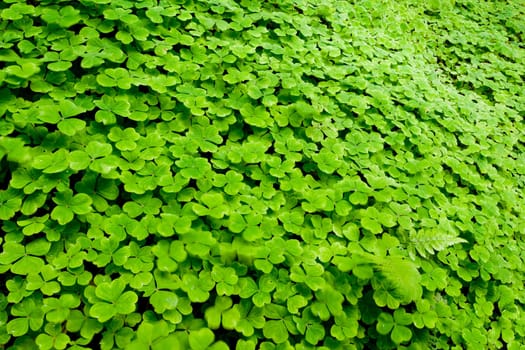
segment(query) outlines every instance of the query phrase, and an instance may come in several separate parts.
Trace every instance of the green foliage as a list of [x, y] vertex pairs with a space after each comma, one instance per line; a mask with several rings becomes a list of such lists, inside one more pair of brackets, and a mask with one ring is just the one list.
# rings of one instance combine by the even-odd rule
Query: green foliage
[[126, 315], [132, 313], [135, 309], [138, 298], [136, 293], [132, 291], [125, 291], [126, 285], [124, 281], [119, 279], [108, 282], [103, 282], [98, 285], [95, 290], [96, 301], [90, 309], [89, 314], [100, 322], [104, 322], [108, 321], [118, 314]]
[[524, 31], [524, 1], [412, 0], [313, 1], [309, 0], [243, 1], [129, 1], [125, 0], [35, 1], [8, 0], [0, 3], [0, 275], [0, 349], [113, 349], [236, 350], [520, 348], [525, 344], [523, 238], [525, 223]]

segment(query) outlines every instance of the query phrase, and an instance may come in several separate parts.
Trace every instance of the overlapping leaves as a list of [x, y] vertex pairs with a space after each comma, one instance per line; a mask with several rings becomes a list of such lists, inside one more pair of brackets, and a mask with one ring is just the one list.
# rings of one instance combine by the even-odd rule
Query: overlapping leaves
[[518, 348], [523, 342], [521, 233], [525, 227], [523, 215], [523, 46], [523, 5], [518, 1], [474, 3], [468, 0], [417, 2], [409, 1], [316, 2], [312, 1], [241, 1], [137, 2], [98, 0], [31, 4], [14, 0], [0, 5], [0, 163], [0, 218], [2, 225], [0, 268], [5, 286], [0, 295], [0, 344], [8, 348], [241, 349], [343, 349], [419, 347]]

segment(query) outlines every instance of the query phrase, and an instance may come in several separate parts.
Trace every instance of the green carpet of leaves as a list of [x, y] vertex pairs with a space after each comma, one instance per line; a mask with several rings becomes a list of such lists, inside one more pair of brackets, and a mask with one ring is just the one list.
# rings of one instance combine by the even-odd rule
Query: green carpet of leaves
[[521, 0], [267, 0], [125, 0], [33, 1], [7, 0], [0, 2], [0, 349], [170, 349], [174, 350], [441, 349], [525, 349], [525, 191], [525, 2]]

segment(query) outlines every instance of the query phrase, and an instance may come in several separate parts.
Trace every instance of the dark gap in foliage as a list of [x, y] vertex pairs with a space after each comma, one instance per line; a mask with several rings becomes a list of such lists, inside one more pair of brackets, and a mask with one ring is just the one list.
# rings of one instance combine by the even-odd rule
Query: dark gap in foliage
[[[14, 337], [10, 337], [9, 341], [4, 344], [2, 344], [3, 349], [5, 349], [16, 348], [16, 344], [21, 342], [21, 338]], [[23, 345], [19, 347], [22, 348], [23, 348]]]
[[80, 172], [73, 173], [69, 178], [71, 187], [76, 188], [78, 183], [84, 179], [84, 177], [85, 173], [82, 171], [78, 171]]
[[204, 158], [209, 161], [212, 161], [214, 158], [213, 152], [201, 152], [203, 151], [199, 152], [200, 156], [203, 158]]
[[103, 337], [103, 333], [102, 332], [99, 332], [95, 333], [89, 344], [85, 345], [90, 349], [96, 349], [100, 348], [100, 345], [102, 341]]
[[22, 98], [27, 101], [34, 102], [39, 100], [42, 96], [42, 94], [32, 91], [29, 84], [25, 86], [13, 89], [11, 89], [15, 96]]
[[234, 330], [228, 330], [221, 327], [221, 328], [214, 330], [214, 332], [216, 336], [216, 341], [224, 341], [231, 348], [235, 346], [237, 342], [241, 335], [237, 332]]
[[157, 242], [157, 236], [151, 233], [147, 235], [147, 236], [144, 240], [136, 241], [139, 242], [141, 246], [154, 246]]
[[198, 189], [196, 188], [198, 188], [197, 184], [197, 180], [195, 179], [189, 179], [189, 182], [187, 186], [185, 187], [190, 188]]
[[209, 303], [201, 303], [193, 302], [192, 305], [192, 314], [195, 319], [204, 319], [204, 313], [206, 309], [209, 305]]
[[[461, 295], [466, 296], [468, 296], [470, 292], [470, 289], [469, 284], [463, 284], [460, 290], [461, 291]], [[457, 278], [461, 279], [460, 277]]]
[[309, 175], [313, 177], [315, 181], [320, 181], [320, 178], [318, 174], [318, 168], [316, 163], [310, 160], [304, 160], [297, 163], [296, 164], [296, 168], [301, 169], [304, 173]]
[[94, 276], [95, 276], [100, 274], [101, 275], [105, 273], [105, 269], [104, 267], [100, 267], [96, 265], [92, 262], [88, 260], [84, 260], [83, 263], [83, 264], [85, 271], [89, 271]]
[[44, 216], [44, 215], [49, 213], [49, 206], [47, 205], [42, 206], [44, 207], [39, 207], [33, 215], [33, 216], [38, 217]]
[[114, 26], [109, 30], [105, 31], [101, 31], [99, 28], [100, 35], [100, 39], [108, 38], [109, 39], [114, 39], [118, 31], [118, 28]]
[[323, 16], [318, 16], [320, 24], [324, 25], [329, 31], [334, 30], [332, 23], [328, 19]]
[[150, 304], [149, 297], [139, 297], [136, 305], [136, 309], [135, 312], [142, 314], [143, 314], [152, 308], [152, 305]]
[[17, 163], [9, 162], [6, 157], [3, 157], [0, 161], [0, 190], [6, 190], [9, 188], [9, 184], [11, 180], [12, 174], [18, 168], [18, 164]]
[[71, 60], [72, 66], [69, 70], [74, 76], [78, 78], [82, 78], [85, 74], [86, 76], [86, 69], [81, 67], [81, 65], [82, 57], [80, 57], [76, 59], [72, 61]]
[[68, 30], [69, 31], [73, 33], [75, 34], [73, 35], [79, 35], [80, 31], [84, 28], [86, 27], [83, 23], [79, 22], [69, 27]]

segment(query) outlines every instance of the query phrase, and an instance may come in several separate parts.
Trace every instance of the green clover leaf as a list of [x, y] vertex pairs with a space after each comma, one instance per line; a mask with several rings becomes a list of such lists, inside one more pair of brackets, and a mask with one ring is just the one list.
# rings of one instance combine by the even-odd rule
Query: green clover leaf
[[35, 7], [31, 5], [20, 3], [13, 3], [12, 5], [2, 11], [1, 17], [6, 20], [18, 20], [22, 19], [24, 15], [31, 15], [35, 13]]
[[106, 210], [109, 206], [108, 201], [115, 200], [119, 195], [119, 189], [116, 180], [103, 178], [94, 172], [88, 172], [83, 176], [82, 180], [75, 184], [75, 190], [80, 193], [85, 193], [89, 195], [93, 202], [93, 206], [97, 211], [102, 212]]
[[272, 339], [276, 344], [284, 343], [288, 338], [289, 334], [285, 324], [283, 320], [269, 320], [264, 324], [263, 331], [263, 335], [267, 338]]
[[80, 304], [80, 298], [72, 294], [62, 294], [59, 299], [53, 298], [45, 298], [43, 306], [43, 310], [46, 315], [46, 319], [50, 322], [57, 323], [61, 323], [67, 320], [70, 314], [71, 310], [79, 306]]
[[172, 292], [160, 290], [155, 292], [150, 298], [150, 302], [156, 312], [160, 314], [164, 313], [167, 310], [172, 310], [177, 308], [178, 302], [178, 298], [176, 294]]
[[70, 155], [69, 159], [70, 167], [75, 170], [80, 170], [84, 169], [88, 161], [88, 156], [90, 161], [88, 168], [102, 175], [111, 176], [115, 173], [115, 170], [119, 164], [119, 158], [111, 154], [113, 149], [111, 145], [107, 143], [96, 141], [90, 141], [85, 148], [85, 151], [73, 151]]
[[339, 158], [337, 154], [333, 153], [329, 150], [324, 148], [316, 155], [314, 155], [313, 160], [317, 163], [318, 169], [327, 174], [332, 174], [342, 166], [343, 161]]
[[320, 341], [325, 338], [325, 328], [319, 323], [314, 323], [312, 324], [307, 326], [305, 337], [306, 341], [313, 345], [315, 345]]
[[131, 339], [124, 348], [127, 350], [136, 350], [148, 348], [161, 350], [167, 344], [169, 349], [181, 350], [179, 338], [173, 336], [168, 336], [170, 333], [170, 329], [167, 322], [163, 320], [158, 321], [150, 320], [144, 320], [138, 327], [137, 332], [130, 332]]
[[57, 24], [63, 28], [67, 28], [72, 26], [77, 23], [81, 20], [80, 11], [69, 5], [64, 7], [63, 7], [58, 10], [54, 8], [45, 8], [42, 12], [42, 19], [48, 23]]
[[45, 222], [46, 223], [49, 217], [49, 214], [47, 214], [41, 217], [33, 217], [29, 219], [22, 220], [18, 220], [17, 223], [20, 227], [23, 227], [22, 231], [24, 235], [29, 236], [34, 235], [43, 231], [46, 226]]
[[151, 193], [143, 195], [132, 194], [133, 201], [126, 202], [123, 206], [123, 210], [132, 218], [134, 218], [142, 214], [152, 215], [156, 215], [160, 212], [160, 208], [163, 204], [161, 200], [157, 198], [153, 197]]
[[396, 324], [393, 329], [391, 334], [391, 338], [394, 343], [399, 344], [407, 342], [412, 338], [412, 331], [408, 327]]
[[374, 207], [369, 207], [366, 209], [361, 211], [362, 215], [360, 220], [362, 227], [374, 234], [378, 234], [384, 231], [379, 220], [380, 212]]
[[222, 136], [220, 136], [219, 131], [215, 126], [211, 125], [205, 126], [196, 125], [188, 131], [187, 135], [190, 139], [195, 141], [200, 149], [204, 152], [216, 152], [218, 148], [217, 145], [223, 142]]
[[213, 306], [208, 307], [205, 311], [204, 316], [205, 319], [209, 328], [214, 329], [218, 329], [221, 325], [223, 314], [226, 310], [230, 309], [232, 305], [232, 299], [229, 297], [220, 296], [216, 298]]
[[2, 190], [0, 193], [0, 220], [8, 220], [12, 218], [16, 213], [16, 212], [20, 210], [22, 205], [22, 200], [18, 192], [14, 190]]
[[379, 334], [386, 335], [390, 333], [393, 328], [395, 324], [393, 318], [390, 314], [382, 312], [378, 317], [378, 321], [376, 325], [376, 329]]
[[40, 67], [36, 63], [29, 61], [14, 65], [10, 65], [4, 68], [6, 74], [13, 75], [23, 79], [27, 79], [40, 72]]
[[191, 331], [190, 331], [188, 339], [189, 345], [192, 350], [203, 350], [208, 349], [210, 345], [214, 342], [215, 335], [211, 329], [207, 328], [203, 328]]
[[73, 191], [69, 190], [62, 192], [57, 192], [53, 199], [53, 201], [57, 204], [51, 213], [51, 219], [58, 221], [59, 225], [64, 225], [72, 221], [75, 214], [80, 215], [84, 215], [90, 213], [92, 210], [92, 199], [86, 193], [81, 193], [73, 195]]
[[206, 159], [198, 157], [196, 158], [186, 155], [184, 155], [174, 163], [181, 169], [180, 172], [183, 177], [189, 179], [200, 179], [204, 177], [211, 169], [210, 165]]
[[208, 215], [214, 218], [220, 219], [229, 212], [229, 208], [225, 202], [224, 197], [221, 193], [215, 192], [209, 192], [201, 195], [200, 200], [202, 204], [198, 203], [194, 203], [192, 208], [196, 215], [203, 216]]
[[111, 282], [103, 282], [98, 285], [95, 290], [95, 296], [102, 301], [95, 302], [90, 309], [89, 314], [100, 322], [104, 323], [112, 318], [117, 314], [121, 314], [125, 315], [134, 312], [138, 298], [137, 293], [130, 291], [124, 291], [126, 287], [126, 283], [121, 279], [118, 279]]
[[45, 256], [51, 247], [51, 243], [41, 237], [27, 244], [25, 247], [20, 244], [12, 242], [5, 242], [3, 245], [3, 251], [0, 255], [0, 264], [6, 265], [10, 265], [10, 268], [13, 273], [21, 275], [26, 275], [32, 272], [40, 272], [44, 265], [44, 260], [38, 256]]
[[214, 287], [215, 283], [209, 275], [201, 273], [198, 278], [195, 274], [185, 273], [182, 278], [182, 288], [188, 295], [188, 296], [192, 302], [204, 302], [209, 299], [210, 295], [209, 291]]
[[122, 151], [133, 151], [137, 146], [136, 141], [140, 139], [140, 135], [132, 128], [127, 128], [123, 130], [117, 127], [112, 127], [108, 136], [111, 141], [116, 142], [115, 147]]
[[264, 106], [260, 106], [254, 107], [252, 104], [248, 103], [241, 106], [240, 113], [246, 123], [253, 126], [260, 128], [264, 128], [271, 127], [274, 123], [273, 119], [271, 118], [269, 113]]
[[287, 308], [290, 313], [294, 314], [298, 314], [299, 310], [307, 305], [308, 305], [308, 301], [304, 296], [300, 295], [293, 295], [293, 296], [287, 299]]
[[[38, 331], [42, 327], [44, 320], [44, 312], [40, 306], [42, 302], [42, 298], [39, 294], [34, 294], [29, 297], [24, 298], [21, 303], [14, 304], [11, 310], [11, 314], [19, 318], [13, 319], [14, 323], [9, 326], [8, 327], [8, 333], [13, 334], [13, 332], [20, 332], [24, 330], [25, 324], [21, 319], [25, 318], [28, 323], [29, 329], [33, 331]], [[9, 331], [12, 327], [12, 332]]]
[[35, 169], [39, 169], [43, 171], [43, 173], [50, 174], [54, 174], [63, 172], [68, 168], [69, 164], [67, 159], [68, 153], [65, 149], [60, 149], [54, 153], [48, 154], [43, 154], [38, 156], [33, 159], [33, 164], [32, 164]]
[[130, 111], [131, 106], [129, 98], [127, 95], [119, 95], [114, 97], [107, 95], [103, 95], [101, 99], [94, 100], [94, 104], [98, 107], [103, 111], [114, 114], [124, 117], [131, 117], [131, 109]]
[[104, 87], [117, 87], [124, 90], [127, 90], [131, 88], [131, 83], [132, 81], [128, 70], [119, 67], [117, 68], [109, 68], [105, 69], [103, 73], [98, 74], [96, 78], [97, 83]]
[[215, 287], [219, 296], [226, 295], [233, 295], [236, 290], [236, 286], [238, 281], [238, 277], [234, 269], [229, 267], [225, 268], [217, 266], [214, 266], [211, 272], [211, 276], [216, 283]]
[[15, 318], [7, 323], [6, 329], [7, 333], [15, 337], [20, 337], [27, 333], [29, 329], [29, 320], [26, 318]]

